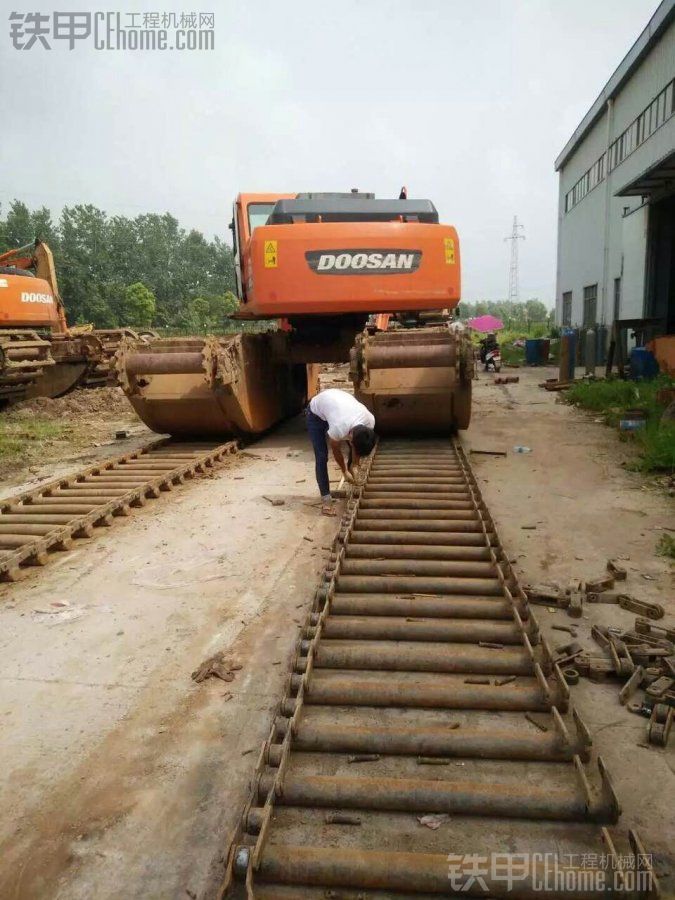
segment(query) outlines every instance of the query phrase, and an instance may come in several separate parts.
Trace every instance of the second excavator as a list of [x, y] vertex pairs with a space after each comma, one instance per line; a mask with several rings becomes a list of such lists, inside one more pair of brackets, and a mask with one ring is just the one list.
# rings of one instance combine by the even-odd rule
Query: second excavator
[[[460, 300], [460, 247], [455, 227], [442, 224], [431, 200], [378, 200], [371, 194], [355, 193], [241, 194], [234, 203], [232, 227], [239, 310], [236, 317], [243, 322], [270, 321], [271, 331], [218, 337], [121, 342], [116, 364], [118, 379], [140, 417], [154, 430], [177, 435], [255, 435], [266, 431], [282, 418], [298, 411], [312, 390], [315, 364], [349, 361], [355, 395], [375, 414], [378, 432], [446, 432], [469, 426], [474, 363], [471, 342], [452, 326], [448, 314]], [[368, 323], [376, 313], [389, 322], [386, 331]]]
[[65, 306], [60, 294], [52, 250], [46, 243], [37, 240], [32, 243], [0, 254], [0, 406], [35, 397], [58, 397], [78, 387], [97, 387], [112, 383], [111, 363], [122, 338], [127, 337], [139, 341], [156, 336], [154, 332], [140, 334], [128, 328], [97, 330], [91, 325], [68, 327]]

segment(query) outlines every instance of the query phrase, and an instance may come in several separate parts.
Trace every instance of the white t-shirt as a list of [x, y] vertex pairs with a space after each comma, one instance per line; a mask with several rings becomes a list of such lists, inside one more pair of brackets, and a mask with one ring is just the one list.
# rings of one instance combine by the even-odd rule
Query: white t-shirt
[[347, 439], [350, 431], [357, 425], [362, 425], [371, 428], [375, 428], [375, 419], [372, 413], [352, 395], [340, 389], [325, 389], [313, 397], [309, 404], [309, 408], [314, 414], [328, 423], [328, 436], [332, 439], [337, 441]]

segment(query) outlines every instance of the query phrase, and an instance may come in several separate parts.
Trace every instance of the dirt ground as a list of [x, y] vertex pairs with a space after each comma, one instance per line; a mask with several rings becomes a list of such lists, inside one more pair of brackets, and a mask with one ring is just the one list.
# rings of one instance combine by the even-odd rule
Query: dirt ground
[[[0, 898], [178, 898], [211, 896], [227, 835], [239, 819], [260, 748], [285, 679], [300, 623], [304, 619], [337, 522], [317, 514], [311, 450], [300, 419], [287, 424], [209, 477], [183, 486], [17, 584], [0, 588], [0, 805]], [[628, 593], [662, 603], [675, 616], [674, 569], [654, 551], [662, 530], [675, 528], [672, 499], [620, 465], [627, 452], [612, 431], [537, 387], [548, 371], [521, 369], [519, 384], [498, 388], [483, 374], [476, 385], [474, 423], [463, 439], [468, 449], [507, 449], [507, 457], [470, 456], [503, 541], [524, 582], [566, 583], [603, 574], [607, 558], [626, 557]], [[668, 885], [673, 839], [673, 753], [643, 746], [646, 721], [619, 706], [617, 683], [596, 684], [582, 680], [572, 693], [612, 774], [624, 810], [619, 830], [637, 827]], [[580, 621], [537, 605], [536, 614], [553, 647], [570, 638], [550, 626], [579, 621], [579, 641], [590, 648], [592, 623], [630, 625], [635, 617], [611, 605], [593, 605]], [[190, 674], [217, 650], [241, 668], [230, 683], [212, 679], [196, 685]], [[56, 600], [68, 600], [62, 612], [43, 612]], [[528, 445], [531, 453], [513, 453], [515, 445]], [[262, 495], [286, 501], [274, 507]]]
[[[39, 486], [40, 482], [94, 462], [100, 458], [124, 453], [135, 448], [150, 437], [151, 433], [138, 418], [119, 386], [77, 390], [59, 398], [37, 398], [16, 404], [0, 412], [0, 497], [8, 496], [16, 491]], [[121, 440], [115, 438], [117, 431], [129, 431], [129, 436]]]

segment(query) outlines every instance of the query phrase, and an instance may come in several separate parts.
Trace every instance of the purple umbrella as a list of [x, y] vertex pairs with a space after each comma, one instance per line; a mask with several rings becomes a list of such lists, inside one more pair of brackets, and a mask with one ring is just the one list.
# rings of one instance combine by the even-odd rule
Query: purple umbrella
[[472, 318], [467, 321], [467, 325], [474, 330], [483, 333], [488, 333], [495, 332], [504, 328], [504, 325], [502, 321], [494, 316], [490, 315], [484, 315]]

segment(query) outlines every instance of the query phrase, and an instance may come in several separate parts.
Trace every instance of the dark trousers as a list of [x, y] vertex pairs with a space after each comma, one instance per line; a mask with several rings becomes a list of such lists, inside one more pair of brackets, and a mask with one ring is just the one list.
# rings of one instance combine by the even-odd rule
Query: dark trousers
[[326, 436], [328, 429], [328, 422], [315, 415], [309, 408], [306, 410], [307, 428], [313, 448], [315, 457], [315, 474], [321, 496], [326, 498], [330, 493], [330, 487], [328, 471], [328, 449]]

